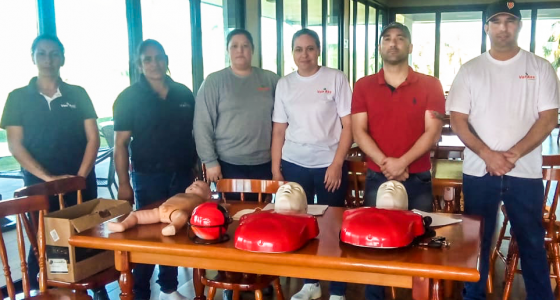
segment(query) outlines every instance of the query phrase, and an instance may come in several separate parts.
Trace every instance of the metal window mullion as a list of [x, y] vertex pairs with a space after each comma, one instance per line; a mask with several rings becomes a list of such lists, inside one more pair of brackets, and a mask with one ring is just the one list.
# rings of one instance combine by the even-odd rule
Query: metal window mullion
[[277, 32], [277, 73], [279, 76], [283, 76], [283, 20], [284, 16], [283, 11], [283, 0], [276, 0], [276, 10]]
[[536, 29], [537, 25], [538, 9], [534, 8], [531, 11], [531, 37], [530, 48], [530, 52], [535, 53], [536, 49]]
[[439, 78], [439, 69], [440, 65], [439, 61], [440, 53], [440, 36], [441, 16], [441, 12], [436, 12], [435, 37], [435, 47], [434, 68], [434, 77]]
[[328, 55], [327, 50], [327, 30], [328, 22], [327, 24], [328, 8], [328, 0], [322, 0], [322, 38], [323, 42], [321, 46], [322, 46], [322, 64], [323, 66], [327, 66], [328, 57], [326, 56]]
[[140, 78], [140, 73], [136, 65], [135, 58], [136, 54], [136, 50], [138, 46], [143, 41], [142, 24], [141, 5], [140, 0], [126, 0], [126, 13], [128, 34], [129, 62], [129, 77], [131, 84], [136, 82]]
[[203, 65], [202, 42], [201, 17], [201, 0], [190, 0], [191, 29], [192, 45], [192, 55], [193, 89], [194, 94], [196, 95], [204, 79]]
[[364, 76], [370, 75], [369, 74], [368, 70], [369, 56], [369, 35], [368, 37], [369, 29], [369, 5], [365, 5], [365, 55], [364, 68], [365, 72]]
[[37, 8], [38, 34], [47, 34], [51, 35], [56, 36], [57, 32], [56, 31], [56, 22], [55, 13], [54, 0], [38, 0], [36, 4]]
[[353, 6], [353, 34], [352, 32], [353, 37], [352, 54], [353, 52], [352, 58], [352, 62], [351, 62], [353, 67], [352, 72], [353, 76], [352, 77], [352, 84], [356, 82], [357, 71], [356, 70], [357, 65], [356, 54], [356, 41], [357, 33], [356, 35], [357, 27], [357, 1], [355, 0], [353, 2], [352, 0]]
[[306, 0], [301, 0], [301, 24], [302, 28], [307, 28], [308, 26], [308, 1]]

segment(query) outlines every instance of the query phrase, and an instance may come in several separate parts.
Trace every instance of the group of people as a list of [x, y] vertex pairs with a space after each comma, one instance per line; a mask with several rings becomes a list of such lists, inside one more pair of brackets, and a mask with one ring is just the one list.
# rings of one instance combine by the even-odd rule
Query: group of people
[[[491, 242], [499, 203], [503, 200], [518, 242], [528, 299], [553, 299], [548, 272], [541, 215], [543, 197], [541, 143], [556, 125], [560, 101], [558, 78], [549, 62], [519, 48], [517, 38], [522, 25], [519, 9], [509, 2], [499, 1], [488, 6], [484, 28], [490, 38], [491, 49], [461, 67], [446, 100], [440, 82], [433, 77], [415, 72], [407, 63], [413, 48], [410, 31], [402, 24], [393, 22], [382, 29], [378, 46], [384, 67], [379, 73], [357, 80], [353, 93], [344, 72], [317, 64], [321, 49], [318, 34], [308, 28], [295, 32], [292, 41], [292, 51], [297, 70], [284, 77], [251, 65], [254, 45], [251, 33], [237, 28], [228, 34], [226, 43], [231, 66], [208, 76], [195, 97], [189, 88], [172, 80], [168, 73], [169, 59], [162, 45], [154, 40], [143, 40], [138, 49], [136, 63], [141, 72], [140, 79], [121, 93], [114, 103], [115, 165], [119, 181], [118, 198], [135, 202], [137, 209], [184, 191], [196, 177], [198, 159], [205, 165], [207, 180], [214, 182], [223, 178], [287, 180], [299, 183], [304, 189], [309, 202], [344, 207], [348, 179], [345, 158], [354, 141], [367, 156], [365, 206], [374, 206], [378, 187], [389, 179], [403, 182], [409, 197], [409, 209], [432, 210], [430, 149], [439, 140], [446, 110], [451, 116], [452, 128], [466, 145], [464, 165], [464, 185], [465, 213], [482, 216], [484, 223], [479, 282], [465, 284], [464, 299], [484, 299]], [[94, 199], [97, 195], [94, 167], [99, 141], [95, 110], [85, 89], [60, 81], [60, 68], [65, 64], [63, 44], [55, 36], [41, 35], [32, 44], [32, 57], [39, 73], [27, 86], [14, 90], [8, 97], [0, 125], [7, 130], [9, 148], [22, 167], [26, 185], [77, 175], [87, 178], [88, 186], [83, 199]], [[158, 281], [161, 288], [160, 299], [184, 299], [177, 291], [177, 267], [160, 266]], [[155, 266], [137, 264], [133, 270], [135, 299], [150, 299], [150, 280]], [[303, 287], [291, 300], [319, 299], [322, 295], [318, 280], [305, 279]], [[345, 299], [346, 283], [332, 281], [329, 291], [331, 300]], [[384, 287], [366, 286], [366, 300], [384, 299]], [[50, 209], [58, 209], [57, 201], [53, 201]], [[75, 204], [75, 199], [68, 198], [68, 205]]]

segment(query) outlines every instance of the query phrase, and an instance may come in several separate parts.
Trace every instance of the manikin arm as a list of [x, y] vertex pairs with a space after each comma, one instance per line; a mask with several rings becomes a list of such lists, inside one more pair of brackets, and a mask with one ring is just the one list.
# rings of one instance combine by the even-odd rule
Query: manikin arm
[[134, 211], [129, 214], [122, 222], [110, 222], [106, 225], [108, 229], [113, 232], [122, 232], [139, 224], [150, 224], [159, 223], [160, 219], [159, 208], [155, 208], [151, 210], [144, 210]]
[[188, 214], [181, 210], [177, 210], [173, 212], [172, 213], [170, 217], [171, 223], [167, 226], [162, 229], [162, 234], [165, 236], [171, 236], [175, 235], [177, 230], [183, 227], [187, 222], [188, 218]]

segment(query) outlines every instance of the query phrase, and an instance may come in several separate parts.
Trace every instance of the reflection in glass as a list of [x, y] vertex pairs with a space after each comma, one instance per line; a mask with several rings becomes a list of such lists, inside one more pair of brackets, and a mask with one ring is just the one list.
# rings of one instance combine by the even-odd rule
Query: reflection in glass
[[365, 76], [365, 56], [366, 58], [365, 47], [366, 40], [365, 31], [365, 10], [366, 8], [364, 4], [358, 2], [357, 11], [356, 39], [356, 53], [355, 51], [356, 59], [356, 81]]
[[481, 54], [482, 26], [482, 11], [474, 12], [459, 12], [441, 13], [440, 37], [439, 78], [442, 84], [444, 91], [449, 91], [452, 83], [461, 66], [468, 61]]
[[339, 8], [340, 6], [338, 0], [328, 0], [327, 17], [327, 62], [326, 66], [333, 68], [339, 68], [339, 63], [338, 59], [339, 51], [339, 34], [338, 30], [339, 14]]
[[[190, 12], [189, 1], [179, 0], [169, 0], [164, 2], [156, 0], [141, 0], [142, 21], [143, 39], [153, 39], [159, 41], [163, 46], [169, 58], [169, 68], [170, 74], [174, 81], [184, 84], [192, 89], [193, 85], [192, 74], [192, 55], [191, 44], [192, 46], [190, 23]], [[165, 14], [165, 18], [161, 17]]]
[[[112, 116], [112, 104], [121, 91], [130, 85], [129, 70], [128, 36], [125, 1], [101, 0], [80, 1], [70, 0], [55, 0], [56, 20], [57, 33], [65, 47], [65, 65], [61, 70], [61, 77], [63, 81], [81, 86], [85, 88], [92, 100], [99, 118]], [[103, 16], [103, 21], [100, 21], [100, 16]]]
[[228, 64], [229, 66], [225, 42], [226, 37], [229, 32], [224, 30], [224, 13], [222, 5], [222, 0], [205, 0], [201, 2], [201, 20], [202, 38], [203, 60], [204, 76], [205, 78], [210, 74], [225, 68]]
[[298, 69], [293, 59], [292, 50], [292, 40], [293, 36], [298, 30], [302, 29], [301, 20], [301, 0], [284, 0], [284, 18], [283, 27], [284, 59], [284, 76], [293, 72]]
[[322, 34], [322, 0], [308, 0], [308, 9], [307, 24], [308, 24], [307, 28], [315, 31], [318, 35], [320, 41], [321, 47], [319, 51], [320, 56], [318, 61], [319, 65], [322, 65], [323, 58], [322, 57], [322, 49], [323, 45]]
[[376, 9], [373, 7], [369, 7], [368, 24], [368, 67], [366, 71], [368, 73], [365, 75], [370, 75], [376, 73], [375, 57], [377, 44], [376, 37], [377, 28], [376, 25]]
[[560, 9], [539, 9], [537, 15], [535, 49], [535, 53], [551, 62], [560, 77]]
[[[404, 24], [409, 28], [412, 37], [413, 51], [409, 58], [409, 64], [415, 71], [429, 75], [434, 76], [435, 41], [435, 13], [424, 13], [420, 14], [396, 14], [396, 21]], [[477, 45], [480, 45], [480, 38]]]
[[261, 0], [261, 46], [262, 68], [277, 73], [277, 39], [276, 16], [276, 2], [272, 2], [265, 0]]
[[[0, 49], [0, 57], [4, 57], [0, 71], [0, 110], [2, 112], [8, 95], [14, 89], [27, 85], [32, 77], [37, 76], [37, 69], [31, 59], [31, 46], [34, 39], [38, 35], [37, 13], [36, 0], [21, 0], [17, 1], [0, 1], [0, 36], [0, 40], [3, 46]], [[0, 129], [0, 136], [2, 136], [3, 129]], [[0, 143], [5, 141], [0, 138]]]

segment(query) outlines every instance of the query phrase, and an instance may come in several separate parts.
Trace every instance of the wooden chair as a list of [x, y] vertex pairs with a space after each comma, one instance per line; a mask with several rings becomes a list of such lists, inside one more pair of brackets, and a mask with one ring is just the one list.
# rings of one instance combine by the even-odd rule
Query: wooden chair
[[355, 158], [361, 158], [357, 156], [346, 158], [346, 161], [348, 168], [349, 183], [347, 192], [346, 201], [346, 206], [350, 208], [354, 208], [358, 207], [363, 206], [364, 200], [365, 186], [367, 170], [367, 162]]
[[286, 181], [260, 180], [241, 179], [220, 179], [216, 184], [216, 191], [222, 194], [222, 198], [225, 202], [226, 198], [226, 193], [240, 193], [240, 199], [238, 200], [245, 201], [245, 193], [258, 194], [258, 201], [259, 203], [263, 202], [263, 194], [267, 195], [271, 195], [276, 193], [279, 187], [288, 182]]
[[[87, 295], [75, 294], [62, 290], [47, 290], [46, 251], [46, 239], [44, 233], [45, 229], [44, 216], [48, 210], [49, 204], [47, 196], [40, 195], [5, 200], [0, 203], [0, 218], [13, 215], [16, 215], [16, 231], [19, 256], [21, 262], [22, 284], [24, 299], [92, 299]], [[25, 241], [22, 226], [28, 218], [26, 213], [33, 214], [37, 213], [37, 239], [28, 236], [29, 242], [37, 244], [37, 250], [39, 265], [39, 294], [33, 295], [30, 288], [30, 283], [27, 272], [27, 267], [25, 245]], [[6, 285], [8, 293], [8, 297], [12, 300], [16, 300], [16, 292], [14, 282], [11, 277], [11, 273], [6, 246], [3, 235], [0, 235], [0, 257], [3, 265], [3, 269], [6, 280]], [[0, 292], [0, 298], [3, 299], [4, 295]]]
[[[227, 289], [233, 291], [233, 300], [240, 300], [240, 291], [254, 291], [256, 300], [263, 300], [263, 295], [262, 291], [272, 283], [276, 291], [276, 299], [280, 300], [284, 299], [278, 276], [261, 275], [244, 273], [219, 271], [215, 277], [211, 278], [206, 277], [205, 270], [200, 270], [201, 281], [204, 285], [209, 287], [208, 294], [208, 299], [214, 299], [217, 288]], [[216, 187], [217, 191], [223, 195], [225, 201], [225, 193], [241, 193], [241, 201], [244, 201], [244, 193], [254, 193], [258, 194], [258, 201], [262, 202], [262, 194], [275, 194], [279, 187], [287, 182], [280, 181], [262, 180], [236, 179], [222, 179], [217, 182]]]
[[[550, 277], [555, 279], [557, 286], [560, 286], [560, 235], [559, 231], [560, 225], [556, 221], [556, 212], [560, 190], [560, 168], [555, 168], [560, 166], [560, 155], [553, 156], [543, 156], [543, 181], [545, 181], [545, 196], [543, 202], [543, 223], [545, 230], [545, 245], [549, 262], [552, 265]], [[505, 275], [505, 285], [502, 299], [507, 300], [510, 294], [515, 274], [523, 271], [518, 269], [519, 253], [515, 235], [506, 236], [506, 229], [509, 222], [504, 204], [501, 208], [504, 218], [495, 247], [491, 254], [489, 276], [488, 275], [487, 288], [489, 293], [493, 293], [493, 277], [495, 270], [495, 265], [497, 258], [504, 262], [506, 266]], [[504, 240], [510, 240], [507, 254], [502, 253], [500, 249]], [[547, 200], [553, 186], [554, 186], [552, 204], [547, 207]]]
[[[14, 197], [33, 196], [37, 195], [52, 196], [58, 196], [59, 200], [60, 209], [64, 208], [64, 195], [73, 192], [77, 192], [77, 204], [82, 203], [82, 199], [81, 190], [86, 189], [86, 180], [82, 177], [77, 176], [73, 177], [37, 184], [21, 188], [14, 192]], [[77, 294], [87, 294], [88, 289], [96, 290], [104, 287], [108, 284], [119, 279], [120, 273], [113, 267], [107, 269], [82, 280], [77, 282], [67, 282], [51, 279], [47, 279], [47, 285], [54, 287], [75, 290]], [[35, 236], [36, 236], [37, 228], [34, 221], [35, 215], [30, 213], [31, 217], [30, 222], [24, 222], [25, 229], [27, 234], [31, 239], [31, 248], [38, 257], [38, 247]]]

